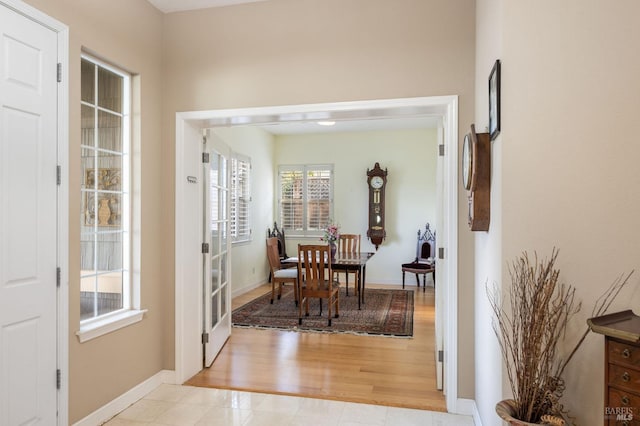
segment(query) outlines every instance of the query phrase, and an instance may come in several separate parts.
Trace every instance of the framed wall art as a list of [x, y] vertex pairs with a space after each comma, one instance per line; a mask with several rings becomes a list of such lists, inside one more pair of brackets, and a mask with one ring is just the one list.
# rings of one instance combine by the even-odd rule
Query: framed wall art
[[489, 127], [490, 139], [494, 140], [500, 132], [500, 65], [500, 61], [496, 60], [489, 77]]

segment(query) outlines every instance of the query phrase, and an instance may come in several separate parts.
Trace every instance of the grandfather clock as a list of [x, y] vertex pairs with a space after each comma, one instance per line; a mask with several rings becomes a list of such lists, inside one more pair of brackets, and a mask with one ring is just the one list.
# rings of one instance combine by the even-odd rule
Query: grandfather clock
[[376, 162], [372, 170], [367, 169], [367, 180], [369, 192], [368, 214], [369, 220], [369, 227], [367, 231], [367, 236], [375, 246], [376, 251], [386, 236], [385, 225], [385, 191], [387, 180], [387, 169], [382, 170], [378, 162]]

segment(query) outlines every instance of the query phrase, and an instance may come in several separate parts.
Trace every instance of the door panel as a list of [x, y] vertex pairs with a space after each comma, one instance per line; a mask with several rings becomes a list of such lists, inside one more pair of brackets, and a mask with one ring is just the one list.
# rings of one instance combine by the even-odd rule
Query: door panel
[[[438, 155], [437, 160], [436, 185], [436, 203], [437, 207], [436, 216], [436, 227], [438, 237], [436, 241], [436, 263], [437, 283], [435, 287], [436, 294], [435, 299], [435, 349], [436, 371], [436, 388], [443, 391], [443, 355], [444, 351], [443, 336], [443, 317], [444, 304], [443, 297], [444, 291], [443, 287], [447, 282], [446, 273], [443, 262], [438, 255], [438, 247], [445, 247], [445, 217], [444, 196], [445, 192], [444, 183], [444, 178], [445, 174], [444, 167], [444, 156]], [[438, 133], [438, 144], [444, 145], [443, 129], [439, 126]], [[447, 220], [454, 220], [452, 217]]]
[[205, 304], [203, 329], [209, 338], [204, 344], [204, 367], [210, 366], [231, 333], [231, 318], [227, 308], [230, 304], [229, 279], [230, 245], [229, 232], [230, 228], [229, 211], [229, 156], [230, 150], [225, 144], [209, 135], [207, 138], [206, 151], [209, 155], [209, 163], [204, 165], [205, 186], [204, 203], [205, 207], [204, 218], [205, 241], [209, 243], [209, 253], [204, 255], [204, 278], [203, 299]]
[[57, 34], [18, 13], [0, 6], [0, 308], [0, 424], [56, 424], [57, 399], [56, 378], [57, 357], [56, 266], [57, 185], [56, 181], [57, 125], [57, 87], [56, 76]]

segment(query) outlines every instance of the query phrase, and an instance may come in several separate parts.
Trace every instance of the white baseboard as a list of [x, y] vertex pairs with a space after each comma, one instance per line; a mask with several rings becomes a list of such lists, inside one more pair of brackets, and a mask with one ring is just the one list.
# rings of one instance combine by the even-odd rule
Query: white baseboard
[[482, 424], [475, 400], [458, 398], [456, 404], [456, 414], [466, 415], [473, 416], [474, 426], [482, 426]]
[[74, 424], [74, 426], [94, 426], [102, 424], [127, 408], [131, 405], [139, 400], [163, 383], [171, 384], [175, 384], [175, 371], [169, 370], [163, 370], [124, 393], [105, 405]]
[[240, 288], [233, 290], [232, 291], [231, 297], [234, 298], [248, 292], [257, 288], [265, 284], [267, 284], [267, 280], [263, 280], [256, 283], [246, 285]]

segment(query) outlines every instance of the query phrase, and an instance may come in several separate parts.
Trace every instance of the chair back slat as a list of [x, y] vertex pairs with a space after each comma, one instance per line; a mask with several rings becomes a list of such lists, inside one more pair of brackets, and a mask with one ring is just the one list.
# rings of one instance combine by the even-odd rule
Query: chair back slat
[[305, 283], [306, 288], [314, 291], [330, 289], [332, 284], [330, 277], [332, 276], [331, 270], [330, 253], [330, 247], [327, 245], [299, 245], [298, 254], [299, 270], [304, 271]]
[[341, 234], [339, 238], [338, 251], [341, 254], [356, 254], [360, 252], [360, 242], [361, 238], [360, 234]]

